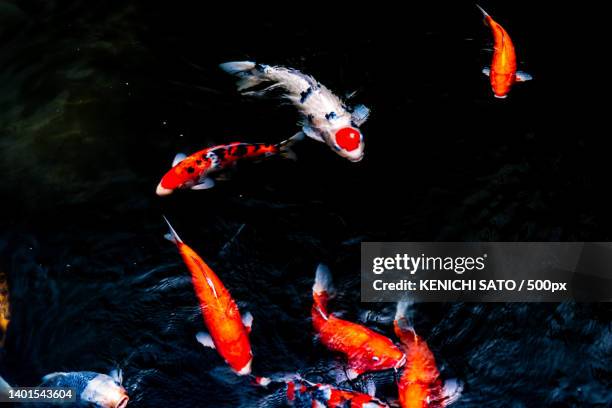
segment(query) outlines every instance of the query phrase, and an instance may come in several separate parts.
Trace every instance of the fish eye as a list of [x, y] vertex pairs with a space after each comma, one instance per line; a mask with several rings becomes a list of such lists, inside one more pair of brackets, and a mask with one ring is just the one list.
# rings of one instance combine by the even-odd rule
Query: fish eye
[[360, 132], [356, 129], [351, 127], [346, 127], [337, 131], [335, 135], [335, 143], [341, 148], [348, 151], [352, 151], [358, 148], [361, 142], [361, 136]]
[[374, 361], [380, 361], [380, 358], [376, 356], [373, 356], [372, 359]]

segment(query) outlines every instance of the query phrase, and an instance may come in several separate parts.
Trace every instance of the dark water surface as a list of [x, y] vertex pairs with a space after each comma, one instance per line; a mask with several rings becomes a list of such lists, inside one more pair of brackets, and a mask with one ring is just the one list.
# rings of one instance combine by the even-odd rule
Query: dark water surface
[[[220, 11], [185, 4], [137, 2], [0, 2], [0, 170], [2, 174], [0, 233], [1, 270], [9, 276], [12, 320], [0, 363], [0, 374], [12, 384], [33, 385], [48, 372], [86, 370], [105, 372], [120, 364], [133, 407], [254, 407], [269, 394], [232, 375], [215, 352], [201, 348], [193, 336], [204, 327], [188, 274], [173, 245], [164, 240], [163, 213], [169, 217], [182, 238], [212, 266], [243, 308], [253, 313], [254, 372], [259, 375], [300, 371], [311, 379], [327, 380], [336, 358], [313, 340], [309, 312], [315, 264], [329, 262], [340, 294], [333, 307], [356, 321], [370, 310], [380, 317], [391, 316], [393, 305], [359, 303], [359, 243], [363, 240], [431, 240], [553, 241], [610, 240], [611, 202], [599, 186], [609, 183], [599, 135], [570, 131], [570, 114], [549, 104], [562, 101], [555, 92], [558, 76], [540, 16], [512, 2], [482, 4], [512, 34], [522, 68], [536, 79], [516, 86], [507, 100], [495, 100], [480, 69], [489, 61], [490, 35], [471, 1], [445, 6], [333, 10], [328, 7], [260, 17], [236, 5]], [[446, 378], [457, 377], [467, 385], [458, 407], [612, 407], [612, 310], [608, 304], [429, 304], [416, 306], [416, 328], [428, 341]], [[296, 132], [296, 111], [273, 100], [254, 100], [237, 95], [232, 80], [216, 67], [221, 61], [248, 59], [300, 68], [340, 94], [358, 91], [353, 102], [371, 106], [373, 115], [362, 128], [366, 138], [366, 159], [357, 164], [342, 159], [321, 144], [308, 140], [297, 146], [298, 162], [276, 160], [242, 166], [233, 179], [207, 191], [181, 193], [160, 199], [153, 191], [177, 151], [192, 152], [213, 144], [236, 141], [276, 142]], [[368, 323], [391, 335], [388, 321]]]

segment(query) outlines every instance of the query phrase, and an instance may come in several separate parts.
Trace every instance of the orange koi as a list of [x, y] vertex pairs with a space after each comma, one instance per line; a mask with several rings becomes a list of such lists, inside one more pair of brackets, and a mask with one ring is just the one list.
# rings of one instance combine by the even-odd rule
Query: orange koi
[[408, 303], [400, 302], [397, 306], [397, 310], [394, 322], [394, 330], [400, 341], [407, 358], [407, 363], [398, 383], [399, 402], [402, 408], [442, 408], [447, 406], [458, 399], [461, 391], [455, 381], [449, 381], [446, 385], [442, 383], [434, 355], [429, 348], [426, 341], [420, 337], [409, 323], [405, 314]]
[[521, 71], [517, 71], [516, 55], [514, 45], [510, 37], [504, 28], [479, 6], [477, 6], [484, 15], [484, 24], [490, 27], [494, 38], [494, 51], [491, 66], [483, 69], [483, 73], [489, 77], [494, 96], [497, 98], [506, 98], [511, 88], [515, 82], [524, 82], [532, 79], [531, 75]]
[[331, 283], [331, 276], [327, 266], [319, 265], [316, 272], [316, 277], [313, 289], [313, 304], [311, 312], [314, 328], [321, 343], [331, 350], [345, 355], [348, 361], [349, 370], [347, 372], [347, 376], [352, 379], [366, 372], [393, 369], [398, 369], [406, 363], [406, 357], [389, 338], [364, 326], [338, 318], [327, 312], [327, 304], [333, 290]]
[[251, 374], [252, 355], [249, 337], [253, 319], [251, 313], [246, 313], [242, 318], [234, 300], [219, 278], [197, 253], [183, 242], [164, 216], [171, 232], [166, 235], [167, 239], [175, 243], [184, 262], [191, 273], [194, 289], [200, 304], [205, 325], [210, 333], [201, 332], [196, 335], [197, 341], [206, 347], [215, 349], [233, 370], [239, 375], [247, 375]]

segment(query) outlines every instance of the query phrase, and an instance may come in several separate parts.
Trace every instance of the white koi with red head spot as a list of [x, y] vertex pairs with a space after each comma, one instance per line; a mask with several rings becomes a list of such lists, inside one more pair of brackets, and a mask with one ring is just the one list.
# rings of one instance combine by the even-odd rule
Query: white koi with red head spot
[[[220, 65], [223, 70], [239, 78], [237, 85], [239, 90], [246, 94], [256, 95], [265, 93], [276, 88], [281, 88], [284, 92], [284, 97], [294, 104], [302, 116], [302, 131], [309, 137], [321, 142], [325, 143], [339, 155], [355, 163], [363, 158], [365, 145], [363, 135], [359, 128], [367, 119], [369, 115], [369, 109], [362, 105], [350, 109], [343, 103], [341, 99], [312, 77], [294, 69], [277, 66], [270, 66], [247, 61], [225, 63]], [[261, 83], [272, 83], [266, 88], [259, 91], [247, 91]]]

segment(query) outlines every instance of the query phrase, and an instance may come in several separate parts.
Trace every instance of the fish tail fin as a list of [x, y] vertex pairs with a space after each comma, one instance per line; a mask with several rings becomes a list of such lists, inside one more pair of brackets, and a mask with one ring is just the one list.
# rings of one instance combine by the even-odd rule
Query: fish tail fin
[[394, 326], [397, 336], [401, 338], [401, 333], [406, 333], [404, 332], [410, 331], [414, 332], [414, 329], [411, 323], [409, 315], [410, 313], [409, 309], [414, 303], [410, 300], [403, 300], [398, 302], [396, 306], [396, 311], [394, 321]]
[[314, 306], [323, 318], [327, 319], [327, 303], [329, 299], [333, 294], [334, 291], [333, 287], [331, 274], [328, 267], [323, 264], [319, 264], [316, 271], [315, 281], [313, 287], [313, 294]]
[[272, 379], [268, 377], [264, 377], [256, 376], [251, 375], [252, 381], [253, 379], [254, 384], [259, 386], [266, 387], [274, 381]]
[[232, 75], [236, 75], [253, 69], [256, 67], [256, 63], [251, 61], [233, 61], [229, 62], [223, 63], [219, 65], [222, 70]]
[[4, 378], [0, 376], [0, 395], [6, 395], [12, 388], [4, 379]]
[[283, 141], [278, 144], [279, 151], [281, 156], [293, 160], [297, 160], [297, 157], [295, 153], [292, 149], [292, 146], [298, 142], [304, 139], [305, 136], [303, 132], [300, 131], [288, 139]]
[[483, 15], [483, 21], [485, 25], [485, 26], [489, 26], [489, 19], [491, 19], [491, 17], [480, 5], [476, 4], [476, 7], [480, 10]]
[[490, 17], [490, 15], [478, 4], [476, 4], [476, 6], [482, 13], [484, 17]]
[[238, 78], [237, 83], [237, 87], [238, 91], [244, 91], [256, 86], [267, 80], [264, 75], [265, 66], [263, 66], [251, 61], [233, 61], [220, 64], [219, 67], [224, 71]]
[[163, 218], [167, 224], [170, 232], [164, 235], [164, 238], [178, 245], [178, 244], [183, 242], [172, 226], [168, 220], [164, 215]]

